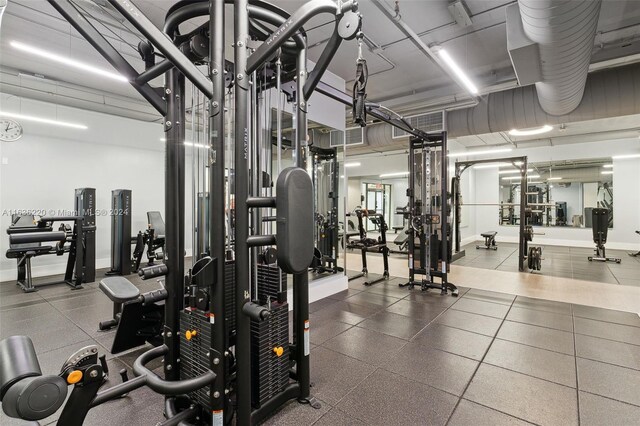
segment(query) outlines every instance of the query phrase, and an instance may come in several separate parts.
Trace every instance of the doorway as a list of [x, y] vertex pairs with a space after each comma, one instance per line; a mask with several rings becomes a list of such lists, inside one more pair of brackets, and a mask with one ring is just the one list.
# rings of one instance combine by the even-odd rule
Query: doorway
[[[366, 191], [365, 204], [367, 210], [372, 210], [379, 214], [382, 214], [388, 227], [390, 223], [391, 215], [391, 189], [392, 185], [388, 184], [372, 183], [366, 183]], [[370, 221], [368, 219], [365, 226], [367, 231], [379, 231], [378, 227]]]

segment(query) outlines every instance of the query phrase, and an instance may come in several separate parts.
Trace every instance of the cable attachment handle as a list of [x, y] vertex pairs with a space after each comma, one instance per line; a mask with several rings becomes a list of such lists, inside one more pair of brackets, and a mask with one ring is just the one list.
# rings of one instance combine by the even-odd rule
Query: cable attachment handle
[[366, 127], [366, 88], [368, 80], [368, 70], [367, 63], [362, 54], [362, 42], [365, 35], [360, 31], [357, 36], [358, 46], [358, 57], [356, 61], [356, 76], [354, 82], [352, 95], [353, 105], [353, 116], [354, 122], [362, 127]]

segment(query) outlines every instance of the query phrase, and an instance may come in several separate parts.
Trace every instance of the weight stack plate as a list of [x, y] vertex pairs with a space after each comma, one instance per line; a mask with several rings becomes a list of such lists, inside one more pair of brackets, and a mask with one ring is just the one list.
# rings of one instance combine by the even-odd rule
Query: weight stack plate
[[287, 274], [276, 265], [267, 265], [257, 264], [257, 291], [258, 289], [257, 299], [262, 301], [272, 298], [277, 299], [280, 291], [280, 281], [279, 276], [282, 278], [282, 291], [287, 292]]
[[[271, 306], [271, 315], [263, 321], [251, 320], [252, 370], [252, 403], [254, 407], [258, 408], [268, 400], [283, 390], [289, 384], [289, 348], [288, 317], [288, 304], [273, 302]], [[283, 352], [278, 356], [275, 349], [282, 348]]]
[[235, 261], [225, 262], [225, 318], [227, 330], [227, 334], [230, 336], [235, 334], [236, 326], [236, 309], [235, 296], [236, 292], [235, 279]]
[[[207, 354], [212, 345], [211, 326], [209, 319], [203, 311], [189, 311], [185, 310], [180, 313], [180, 376], [183, 380], [199, 376], [203, 374], [209, 369], [210, 361]], [[190, 398], [198, 403], [206, 410], [210, 412], [212, 405], [210, 396], [213, 392], [212, 387], [206, 387], [189, 394]], [[196, 336], [187, 341], [185, 333], [189, 330], [197, 332]]]

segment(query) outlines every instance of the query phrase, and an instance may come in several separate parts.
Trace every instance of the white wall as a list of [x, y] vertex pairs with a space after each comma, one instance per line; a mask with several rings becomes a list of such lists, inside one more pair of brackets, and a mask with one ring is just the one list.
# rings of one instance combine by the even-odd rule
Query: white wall
[[[15, 260], [3, 256], [8, 247], [8, 238], [4, 231], [10, 224], [10, 210], [21, 209], [72, 210], [74, 206], [74, 188], [96, 187], [96, 209], [109, 211], [111, 201], [111, 189], [132, 189], [132, 232], [145, 229], [147, 225], [146, 211], [157, 210], [164, 214], [164, 156], [163, 129], [160, 124], [140, 121], [0, 94], [1, 110], [87, 125], [86, 131], [18, 120], [24, 127], [24, 136], [15, 143], [0, 143], [0, 213], [0, 228], [4, 237], [0, 237], [0, 281], [15, 279], [16, 273]], [[310, 106], [308, 118], [319, 123], [339, 128], [338, 109], [344, 129], [344, 106], [319, 95], [312, 97], [315, 106]], [[110, 217], [100, 215], [96, 220], [96, 268], [110, 267]], [[185, 160], [186, 186], [185, 208], [186, 250], [190, 255], [192, 245], [191, 238], [192, 217], [191, 208], [191, 147], [187, 147]], [[34, 276], [56, 274], [64, 271], [66, 256], [49, 256], [39, 256], [32, 264]], [[330, 75], [333, 84], [339, 87], [340, 81]]]
[[[614, 195], [614, 228], [609, 230], [607, 248], [637, 250], [639, 240], [635, 230], [640, 229], [640, 159], [614, 159], [613, 191]], [[636, 139], [568, 145], [515, 150], [504, 156], [527, 156], [530, 163], [561, 160], [599, 158], [632, 153], [640, 153], [640, 140]], [[547, 227], [539, 229], [547, 235], [536, 235], [532, 243], [589, 247], [593, 246], [591, 229], [566, 227]], [[496, 206], [476, 207], [475, 220], [475, 235], [478, 240], [481, 232], [492, 230], [498, 231], [497, 241], [517, 242], [518, 234], [518, 227], [498, 225], [498, 215]], [[499, 203], [499, 184], [498, 169], [475, 169], [475, 201], [479, 203]], [[466, 171], [462, 179], [470, 179]], [[465, 207], [462, 214], [465, 214], [470, 207]]]

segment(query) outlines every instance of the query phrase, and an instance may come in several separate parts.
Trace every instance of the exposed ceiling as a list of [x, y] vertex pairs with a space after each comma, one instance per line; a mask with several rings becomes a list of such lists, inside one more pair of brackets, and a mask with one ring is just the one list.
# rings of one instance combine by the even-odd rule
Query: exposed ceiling
[[[0, 89], [7, 93], [79, 106], [150, 121], [159, 119], [157, 115], [128, 84], [104, 79], [19, 52], [8, 45], [11, 40], [18, 40], [110, 70], [110, 65], [44, 0], [10, 0], [0, 30]], [[516, 82], [506, 46], [505, 7], [515, 1], [493, 0], [465, 0], [473, 24], [463, 28], [455, 22], [448, 10], [449, 0], [398, 0], [399, 15], [427, 45], [436, 44], [444, 46], [484, 93], [515, 86]], [[363, 16], [368, 48], [365, 52], [370, 74], [368, 89], [369, 99], [402, 110], [407, 110], [433, 103], [449, 103], [469, 98], [431, 59], [423, 54], [370, 0], [360, 0], [359, 9]], [[603, 0], [591, 63], [629, 56], [640, 54], [640, 3], [636, 0]], [[88, 0], [74, 0], [106, 25], [96, 22], [98, 28], [139, 71], [144, 65], [133, 48], [140, 39], [120, 19]], [[310, 49], [309, 58], [316, 61], [333, 28], [334, 16], [322, 15], [314, 18], [306, 25]], [[628, 130], [637, 116], [583, 125], [579, 130], [569, 126], [561, 133], [548, 135], [552, 142], [570, 136], [591, 132]], [[343, 43], [328, 69], [348, 81], [354, 77], [357, 46], [354, 41]], [[160, 28], [167, 10], [176, 0], [132, 0]], [[504, 133], [463, 137], [457, 139], [464, 146], [490, 145], [521, 140], [506, 140]], [[295, 11], [306, 0], [273, 0], [275, 4], [289, 11]], [[186, 23], [186, 29], [195, 28], [200, 21]], [[227, 20], [233, 20], [233, 10], [228, 7]], [[227, 41], [231, 52], [231, 32], [228, 28]], [[389, 7], [394, 8], [396, 1], [386, 0]], [[95, 0], [96, 4], [105, 4], [105, 0]]]

